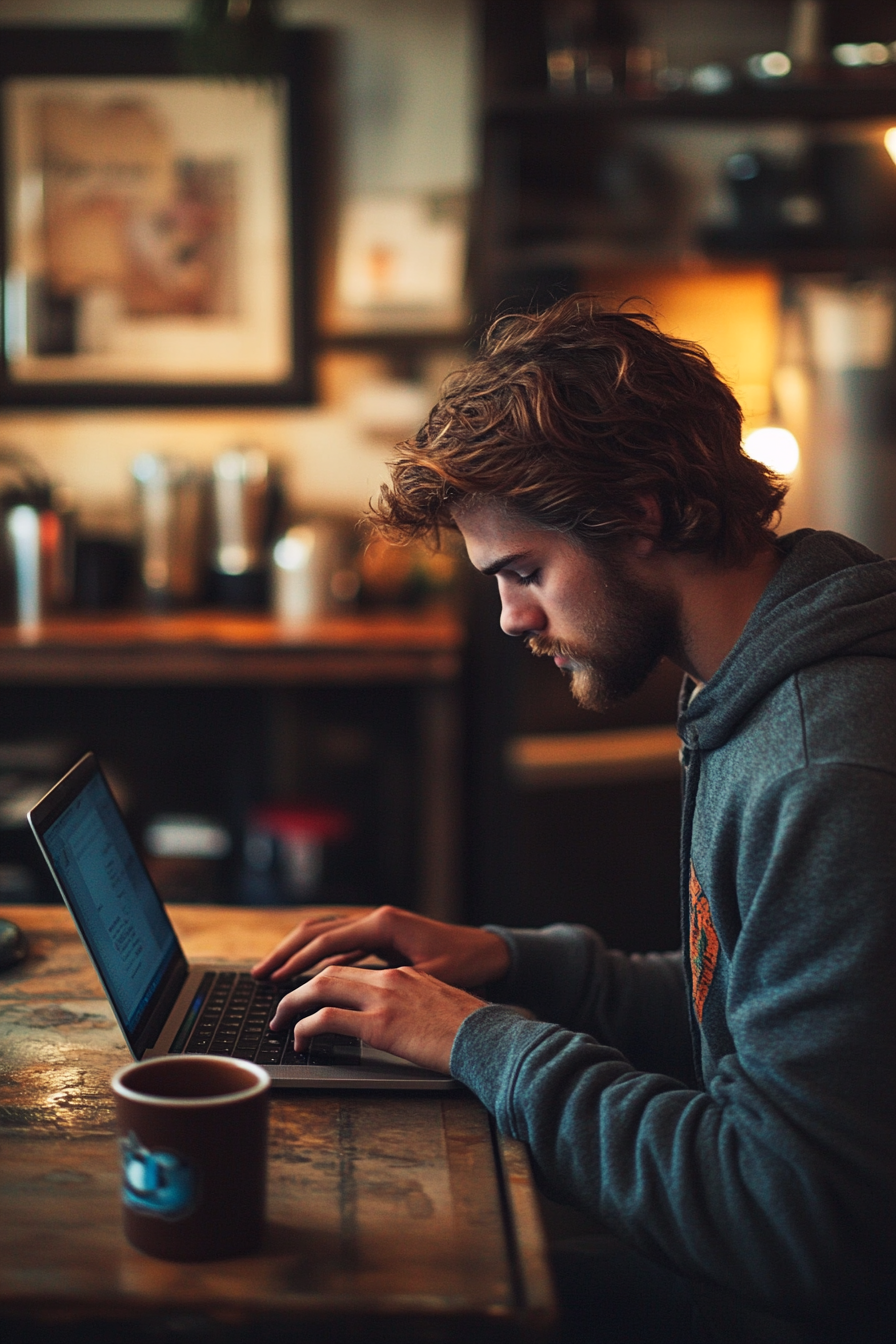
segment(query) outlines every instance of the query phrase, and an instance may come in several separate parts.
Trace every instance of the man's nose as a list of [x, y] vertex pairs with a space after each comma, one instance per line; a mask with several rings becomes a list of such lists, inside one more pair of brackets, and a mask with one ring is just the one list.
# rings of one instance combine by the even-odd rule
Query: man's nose
[[546, 626], [546, 615], [539, 604], [523, 594], [510, 596], [502, 594], [502, 609], [500, 623], [502, 631], [509, 636], [521, 637], [529, 634], [542, 632]]

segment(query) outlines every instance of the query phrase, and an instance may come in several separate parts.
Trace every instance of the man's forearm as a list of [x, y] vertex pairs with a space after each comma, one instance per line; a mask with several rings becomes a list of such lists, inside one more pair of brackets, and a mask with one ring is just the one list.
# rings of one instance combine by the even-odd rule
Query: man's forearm
[[554, 925], [542, 930], [514, 930], [493, 926], [510, 948], [511, 968], [505, 979], [484, 988], [483, 993], [495, 1002], [517, 1004], [532, 1011], [538, 1019], [585, 1032], [623, 1052], [637, 1067], [666, 1073], [691, 1083], [693, 1079], [692, 1051], [688, 1024], [686, 990], [680, 954], [630, 956], [607, 949], [600, 935], [582, 925]]

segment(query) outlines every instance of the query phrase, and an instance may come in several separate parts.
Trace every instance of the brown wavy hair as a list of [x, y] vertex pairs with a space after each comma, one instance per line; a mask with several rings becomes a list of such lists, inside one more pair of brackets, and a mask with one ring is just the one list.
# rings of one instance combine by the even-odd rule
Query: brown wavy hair
[[590, 548], [637, 531], [645, 519], [639, 499], [654, 496], [662, 513], [660, 543], [670, 551], [706, 552], [722, 564], [744, 563], [768, 542], [788, 485], [741, 450], [742, 409], [701, 346], [662, 334], [653, 319], [641, 312], [605, 311], [593, 297], [579, 295], [562, 300], [540, 314], [505, 315], [491, 325], [476, 359], [447, 378], [437, 404], [416, 436], [398, 446], [399, 456], [389, 464], [392, 479], [368, 514], [374, 527], [394, 542], [434, 534], [454, 523], [451, 511], [463, 502], [497, 498], [539, 526], [564, 533]]

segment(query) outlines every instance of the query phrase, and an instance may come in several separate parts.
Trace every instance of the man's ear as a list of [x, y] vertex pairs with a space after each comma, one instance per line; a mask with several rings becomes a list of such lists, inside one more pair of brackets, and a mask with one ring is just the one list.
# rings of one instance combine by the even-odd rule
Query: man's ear
[[632, 542], [635, 554], [640, 558], [645, 558], [657, 548], [662, 531], [662, 513], [657, 498], [652, 495], [638, 496], [637, 502], [642, 514], [641, 519], [633, 525]]

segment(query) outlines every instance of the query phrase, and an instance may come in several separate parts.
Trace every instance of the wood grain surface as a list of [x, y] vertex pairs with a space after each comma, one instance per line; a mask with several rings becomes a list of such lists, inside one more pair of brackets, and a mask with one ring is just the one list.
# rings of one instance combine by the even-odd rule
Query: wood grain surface
[[0, 628], [0, 682], [10, 684], [136, 684], [176, 682], [248, 683], [446, 681], [457, 676], [464, 631], [455, 613], [445, 605], [414, 612], [383, 611], [326, 616], [295, 626], [285, 625], [266, 615], [205, 610], [161, 615], [135, 612], [100, 614], [76, 613], [49, 617], [36, 629]]
[[[396, 1341], [496, 1340], [541, 1337], [550, 1332], [555, 1308], [526, 1152], [519, 1143], [495, 1138], [485, 1111], [469, 1094], [279, 1093], [272, 1098], [267, 1239], [259, 1254], [223, 1263], [178, 1265], [149, 1259], [126, 1244], [121, 1229], [110, 1075], [130, 1058], [66, 911], [53, 907], [17, 907], [0, 912], [26, 929], [31, 951], [23, 965], [0, 975], [0, 1331], [5, 1341], [183, 1339], [186, 1319], [201, 1339], [254, 1340], [261, 1325], [274, 1339]], [[300, 913], [189, 906], [169, 911], [189, 957], [249, 962], [290, 929]]]

